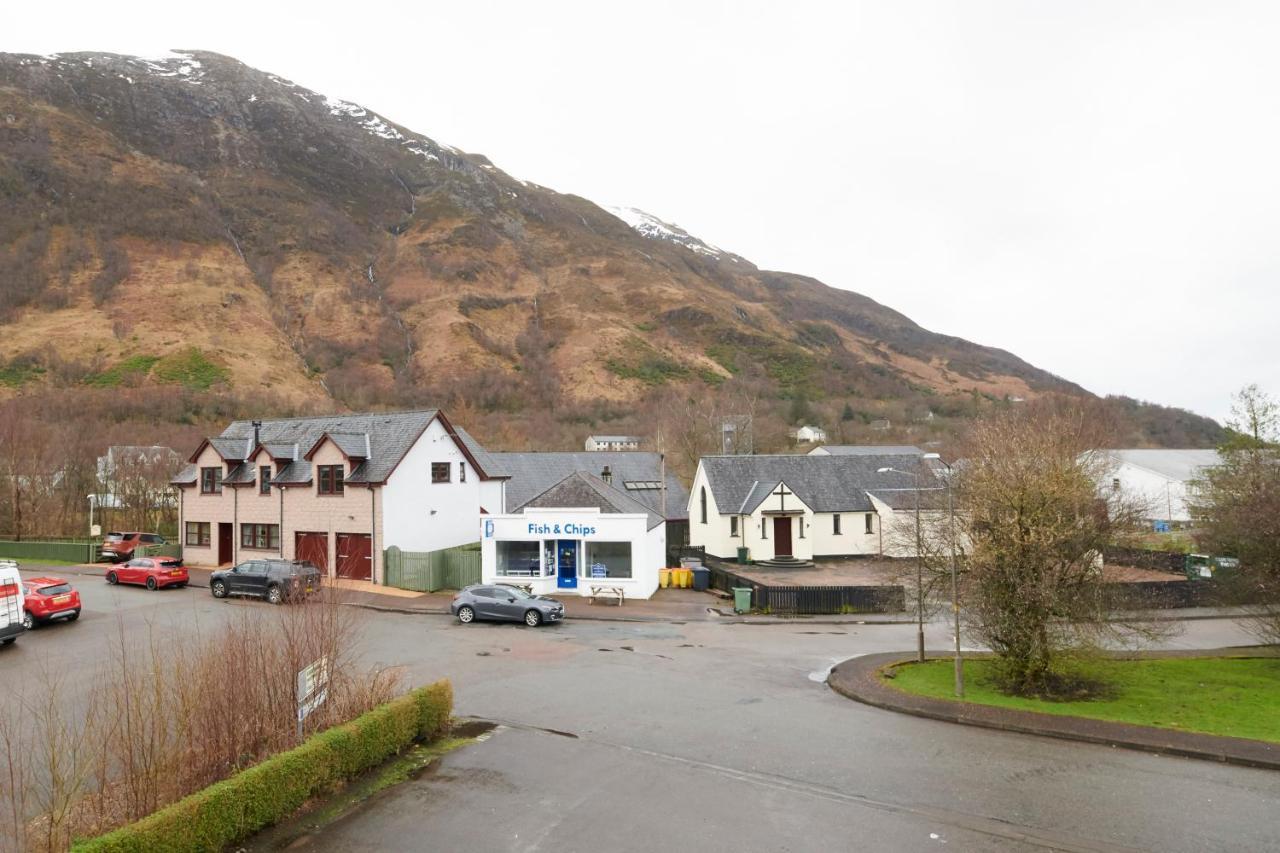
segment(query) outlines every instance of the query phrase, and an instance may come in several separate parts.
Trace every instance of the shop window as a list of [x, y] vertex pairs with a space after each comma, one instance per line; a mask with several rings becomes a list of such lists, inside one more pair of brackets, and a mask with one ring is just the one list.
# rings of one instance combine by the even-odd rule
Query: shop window
[[201, 494], [222, 494], [223, 470], [219, 467], [206, 467], [201, 469]]
[[736, 516], [730, 516], [730, 536], [739, 536], [739, 518]]
[[198, 546], [209, 546], [211, 541], [211, 524], [208, 522], [194, 522], [188, 521], [185, 526], [186, 530], [185, 541], [187, 545]]
[[585, 543], [586, 557], [583, 566], [584, 577], [591, 579], [628, 579], [632, 577], [632, 546], [630, 542], [601, 542], [589, 541]]
[[540, 547], [538, 541], [498, 541], [495, 543], [497, 576], [504, 577], [532, 578], [540, 576]]
[[342, 465], [322, 465], [317, 467], [318, 483], [318, 495], [344, 495], [344, 471]]
[[259, 473], [259, 488], [260, 494], [267, 495], [271, 492], [271, 466], [260, 466]]
[[451, 482], [451, 465], [447, 462], [436, 462], [431, 464], [431, 479], [432, 483], [447, 483]]
[[833, 514], [833, 535], [841, 535], [841, 514]]
[[556, 540], [545, 540], [543, 543], [543, 572], [544, 576], [555, 576], [557, 572], [557, 547]]
[[865, 516], [865, 533], [868, 535], [873, 534], [874, 530], [873, 514], [868, 512]]
[[242, 536], [241, 541], [241, 548], [264, 550], [278, 550], [280, 545], [279, 524], [256, 524], [246, 523], [241, 525]]

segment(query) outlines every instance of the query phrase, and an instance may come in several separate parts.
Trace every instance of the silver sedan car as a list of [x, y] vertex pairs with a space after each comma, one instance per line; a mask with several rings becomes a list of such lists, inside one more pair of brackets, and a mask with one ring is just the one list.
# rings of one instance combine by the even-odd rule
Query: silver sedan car
[[547, 622], [557, 622], [563, 620], [564, 608], [562, 602], [543, 596], [535, 596], [517, 587], [498, 584], [494, 585], [479, 584], [466, 587], [457, 594], [451, 604], [451, 612], [465, 625], [477, 620], [522, 621], [531, 628]]

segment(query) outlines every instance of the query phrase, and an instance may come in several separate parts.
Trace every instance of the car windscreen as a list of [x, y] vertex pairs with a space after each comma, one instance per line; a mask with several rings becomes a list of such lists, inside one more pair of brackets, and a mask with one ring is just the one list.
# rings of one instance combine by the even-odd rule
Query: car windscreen
[[38, 593], [42, 595], [58, 595], [71, 592], [73, 588], [68, 584], [64, 583], [56, 585], [45, 586], [38, 589]]
[[531, 594], [520, 588], [507, 586], [498, 586], [497, 591], [501, 594], [505, 594], [512, 597], [523, 599], [534, 598]]

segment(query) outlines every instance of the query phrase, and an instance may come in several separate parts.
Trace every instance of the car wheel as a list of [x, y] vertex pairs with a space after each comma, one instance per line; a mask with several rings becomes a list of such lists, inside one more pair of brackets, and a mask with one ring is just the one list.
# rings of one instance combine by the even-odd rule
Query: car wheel
[[216, 598], [225, 598], [227, 595], [227, 588], [225, 582], [219, 579], [220, 580], [214, 580], [211, 584], [211, 589], [212, 595]]
[[277, 605], [282, 604], [284, 600], [284, 596], [282, 588], [278, 585], [272, 584], [267, 591], [267, 601], [272, 604]]
[[27, 630], [32, 630], [35, 628], [36, 624], [35, 620], [29, 612], [24, 612], [22, 621], [23, 627]]
[[540, 625], [542, 620], [541, 614], [536, 610], [531, 609], [526, 612], [524, 619], [525, 624], [530, 627], [536, 627]]
[[66, 617], [66, 621], [70, 622], [75, 621], [79, 618], [80, 612], [76, 611]]
[[175, 585], [178, 589], [185, 588], [188, 586], [188, 582], [181, 582]]
[[155, 577], [148, 577], [146, 581], [146, 589], [153, 591], [157, 589], [157, 583]]
[[460, 607], [457, 614], [458, 620], [464, 624], [468, 624], [474, 621], [475, 615], [473, 608], [465, 605]]
[[117, 574], [113, 571], [109, 571], [106, 576], [107, 584], [114, 585], [118, 583], [118, 578]]

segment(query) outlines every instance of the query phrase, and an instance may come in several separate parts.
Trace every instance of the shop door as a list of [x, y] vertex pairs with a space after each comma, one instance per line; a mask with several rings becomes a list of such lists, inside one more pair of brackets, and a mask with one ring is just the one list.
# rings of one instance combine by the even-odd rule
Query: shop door
[[295, 559], [308, 561], [319, 569], [323, 576], [328, 576], [328, 535], [323, 532], [295, 532]]
[[774, 517], [774, 533], [775, 557], [792, 556], [792, 521], [790, 517], [784, 516]]
[[218, 540], [217, 557], [218, 565], [229, 565], [233, 560], [232, 552], [233, 544], [233, 525], [230, 523], [218, 523]]
[[557, 550], [557, 587], [563, 589], [576, 589], [577, 583], [577, 560], [578, 542], [574, 540], [559, 540]]
[[338, 533], [336, 537], [336, 564], [337, 576], [341, 578], [372, 581], [372, 540], [370, 534]]

